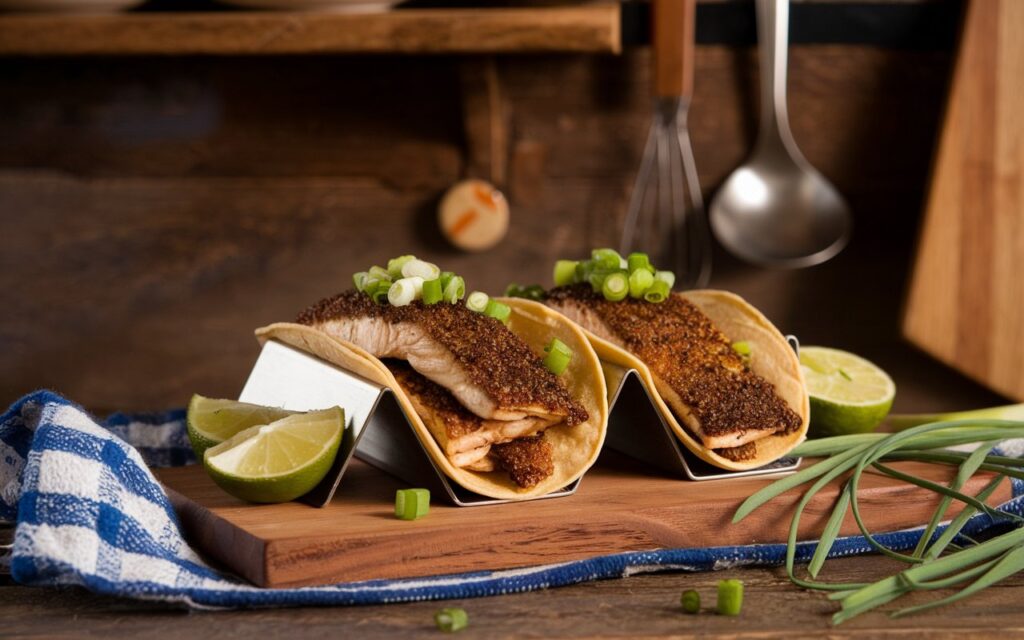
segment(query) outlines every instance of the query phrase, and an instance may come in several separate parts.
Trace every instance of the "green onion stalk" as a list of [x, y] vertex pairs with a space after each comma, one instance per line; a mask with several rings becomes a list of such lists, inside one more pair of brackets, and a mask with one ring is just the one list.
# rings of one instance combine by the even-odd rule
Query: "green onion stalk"
[[[909, 424], [897, 433], [848, 435], [809, 441], [798, 446], [790, 455], [825, 458], [752, 494], [738, 509], [732, 521], [737, 522], [782, 493], [808, 484], [793, 513], [788, 537], [785, 564], [788, 577], [800, 587], [833, 592], [830, 598], [839, 602], [841, 609], [832, 618], [836, 625], [911, 593], [960, 588], [954, 593], [925, 603], [892, 611], [892, 616], [902, 616], [941, 606], [969, 596], [1024, 569], [1024, 518], [992, 507], [987, 502], [1008, 477], [1024, 478], [1024, 460], [992, 453], [1003, 440], [1024, 437], [1024, 421], [987, 417], [994, 415], [1004, 418], [1019, 405], [982, 415], [977, 412], [957, 413], [955, 419]], [[937, 494], [942, 498], [910, 554], [886, 547], [867, 529], [858, 497], [858, 487], [864, 472], [870, 469]], [[907, 565], [903, 571], [870, 583], [831, 583], [817, 579], [848, 515], [852, 514], [860, 533], [875, 550]], [[828, 485], [838, 482], [841, 487], [807, 568], [808, 578], [797, 575], [795, 562], [801, 516], [813, 497]], [[1014, 526], [1011, 530], [978, 544], [962, 533], [972, 516], [983, 513]], [[955, 476], [946, 485], [921, 478], [892, 465], [905, 459], [956, 468]], [[986, 472], [991, 478], [974, 496], [964, 492], [970, 481], [978, 472]], [[961, 503], [962, 509], [940, 533], [940, 526], [954, 502]], [[973, 452], [950, 451], [946, 448], [977, 443]], [[956, 545], [965, 540], [968, 546]]]

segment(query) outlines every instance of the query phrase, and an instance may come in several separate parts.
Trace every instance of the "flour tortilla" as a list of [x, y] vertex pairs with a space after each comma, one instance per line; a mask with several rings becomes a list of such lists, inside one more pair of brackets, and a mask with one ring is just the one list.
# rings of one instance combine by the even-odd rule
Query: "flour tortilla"
[[512, 309], [507, 326], [526, 342], [538, 356], [543, 357], [543, 348], [556, 336], [574, 352], [566, 371], [559, 376], [566, 385], [571, 396], [587, 409], [589, 420], [571, 427], [562, 422], [545, 430], [545, 438], [552, 448], [553, 474], [529, 489], [518, 487], [504, 471], [476, 472], [453, 466], [384, 363], [356, 345], [332, 337], [309, 326], [289, 323], [277, 323], [255, 330], [260, 343], [273, 339], [300, 349], [393, 390], [420, 441], [439, 469], [459, 485], [478, 494], [498, 499], [519, 500], [538, 497], [560, 490], [582, 476], [597, 459], [606, 434], [608, 413], [607, 390], [599, 359], [583, 331], [566, 317], [542, 304], [519, 298], [499, 298]]
[[748, 342], [751, 348], [750, 367], [752, 371], [773, 384], [776, 392], [801, 419], [801, 426], [792, 433], [765, 437], [756, 441], [757, 453], [752, 460], [737, 461], [721, 456], [703, 445], [697, 437], [681, 425], [658, 391], [654, 379], [647, 365], [631, 353], [585, 330], [599, 358], [620, 367], [636, 369], [651, 393], [658, 410], [683, 444], [697, 456], [716, 467], [737, 471], [754, 469], [770, 463], [782, 457], [806, 439], [810, 414], [809, 401], [798, 357], [785, 338], [767, 318], [739, 296], [729, 292], [717, 290], [693, 290], [682, 293], [673, 293], [696, 305], [731, 342]]

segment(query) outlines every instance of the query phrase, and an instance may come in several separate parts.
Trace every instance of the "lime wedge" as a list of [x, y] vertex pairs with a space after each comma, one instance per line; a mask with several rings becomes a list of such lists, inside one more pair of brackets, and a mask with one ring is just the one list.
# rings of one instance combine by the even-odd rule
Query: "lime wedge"
[[230, 400], [212, 399], [195, 394], [189, 404], [187, 414], [187, 433], [197, 458], [202, 459], [206, 449], [221, 443], [248, 428], [258, 425], [265, 425], [295, 413], [284, 409], [262, 406]]
[[809, 433], [813, 437], [819, 437], [870, 432], [883, 420], [891, 408], [896, 390], [894, 382], [884, 371], [869, 361], [849, 352], [824, 347], [802, 346], [800, 350], [800, 360], [810, 400], [811, 416]]
[[338, 450], [344, 428], [344, 412], [340, 407], [325, 410], [291, 415], [266, 425], [250, 427], [222, 443], [208, 449], [203, 459], [206, 470], [218, 485], [233, 496], [252, 502], [268, 503], [292, 500], [310, 491], [320, 482], [330, 469]]

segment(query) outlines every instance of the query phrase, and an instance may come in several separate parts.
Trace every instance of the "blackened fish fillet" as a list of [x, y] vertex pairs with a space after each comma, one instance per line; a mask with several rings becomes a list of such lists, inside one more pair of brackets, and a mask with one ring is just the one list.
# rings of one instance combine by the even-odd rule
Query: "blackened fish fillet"
[[389, 360], [384, 362], [412, 401], [415, 409], [453, 464], [458, 467], [481, 471], [492, 471], [497, 466], [507, 471], [514, 482], [525, 488], [531, 487], [549, 476], [554, 470], [550, 447], [542, 438], [543, 430], [554, 421], [536, 417], [528, 417], [514, 421], [485, 420], [465, 409], [446, 389], [430, 381], [414, 370], [405, 361]]
[[491, 445], [503, 443], [519, 438], [534, 435], [556, 422], [552, 419], [531, 416], [511, 421], [483, 419], [464, 408], [448, 390], [429, 380], [411, 368], [407, 362], [389, 359], [384, 362], [412, 402], [416, 411], [430, 430], [435, 439], [455, 466], [467, 468], [480, 468], [480, 461], [489, 453]]
[[[659, 392], [679, 418], [710, 449], [736, 448], [773, 434], [792, 432], [800, 427], [801, 419], [776, 393], [772, 384], [748, 369], [727, 338], [696, 305], [674, 293], [660, 305], [629, 298], [619, 302], [609, 302], [585, 284], [556, 288], [549, 293], [547, 303], [595, 334], [633, 353], [650, 368]], [[751, 447], [732, 452], [745, 458], [751, 454]]]
[[533, 416], [574, 425], [588, 420], [587, 410], [571, 396], [563, 383], [547, 369], [526, 343], [498, 320], [470, 310], [462, 304], [440, 304], [425, 305], [418, 301], [403, 307], [374, 303], [366, 294], [350, 291], [321, 301], [301, 313], [296, 321], [330, 335], [353, 343], [378, 357], [404, 359], [419, 373], [449, 390], [461, 404], [481, 418], [511, 421]]

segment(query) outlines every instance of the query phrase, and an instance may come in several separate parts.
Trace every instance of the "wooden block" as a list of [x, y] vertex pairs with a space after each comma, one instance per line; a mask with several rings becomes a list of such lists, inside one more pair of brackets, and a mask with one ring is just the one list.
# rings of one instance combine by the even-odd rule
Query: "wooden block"
[[[259, 585], [270, 587], [308, 585], [378, 578], [394, 578], [519, 567], [575, 560], [628, 551], [778, 542], [786, 540], [792, 507], [800, 495], [790, 491], [737, 524], [729, 523], [741, 501], [772, 480], [764, 478], [695, 482], [646, 474], [638, 463], [607, 451], [597, 465], [587, 473], [574, 497], [471, 508], [452, 507], [435, 497], [428, 516], [416, 521], [397, 520], [393, 514], [394, 492], [405, 484], [356, 460], [350, 468], [334, 501], [322, 510], [298, 503], [251, 505], [233, 498], [218, 489], [199, 466], [157, 470], [158, 476], [167, 488], [189, 539], [209, 557]], [[939, 501], [935, 494], [872, 472], [861, 480], [860, 505], [868, 527], [876, 533], [924, 524]], [[839, 490], [836, 484], [817, 495], [810, 503], [801, 522], [800, 539], [812, 538], [822, 529]], [[948, 481], [953, 472], [920, 463], [894, 464], [902, 470], [940, 482]], [[991, 479], [978, 474], [964, 490], [974, 495]], [[991, 499], [994, 505], [1010, 498], [1009, 483], [1004, 483]], [[856, 524], [849, 517], [841, 530], [844, 535], [857, 533]]]

